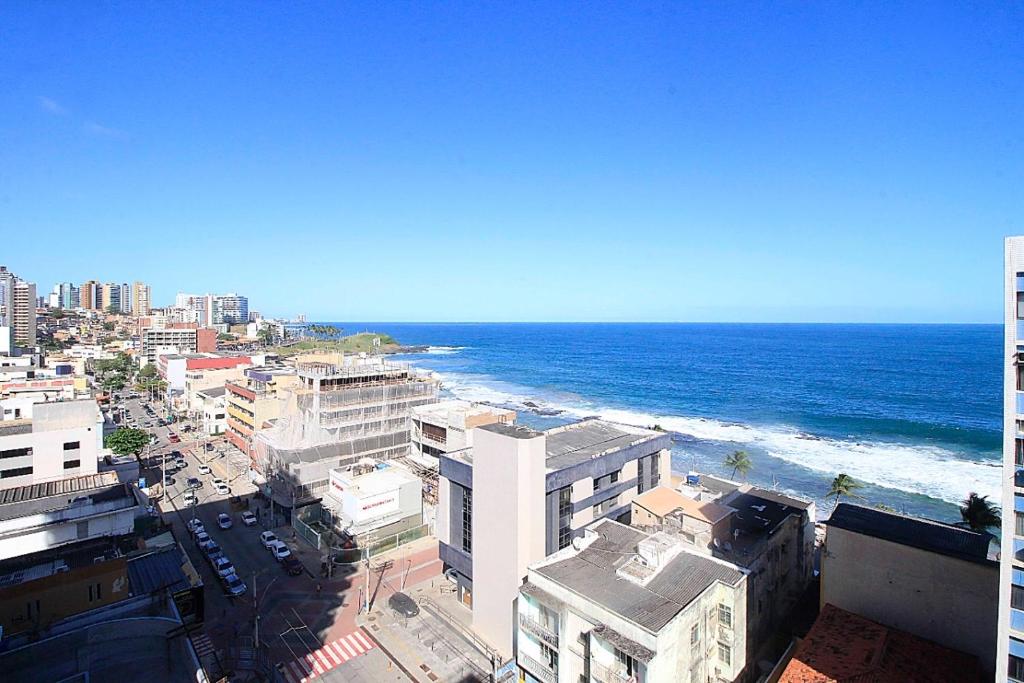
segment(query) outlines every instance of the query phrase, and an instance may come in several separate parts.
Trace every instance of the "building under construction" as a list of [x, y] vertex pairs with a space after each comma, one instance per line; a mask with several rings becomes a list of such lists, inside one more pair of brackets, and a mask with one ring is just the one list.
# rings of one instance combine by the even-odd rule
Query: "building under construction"
[[298, 381], [286, 409], [273, 426], [257, 434], [253, 442], [254, 455], [276, 503], [292, 507], [323, 497], [329, 485], [329, 470], [347, 467], [357, 463], [368, 464], [406, 456], [410, 450], [411, 408], [437, 401], [438, 383], [432, 378], [416, 373], [408, 364], [389, 361], [380, 356], [363, 357], [328, 354], [300, 357], [296, 362]]

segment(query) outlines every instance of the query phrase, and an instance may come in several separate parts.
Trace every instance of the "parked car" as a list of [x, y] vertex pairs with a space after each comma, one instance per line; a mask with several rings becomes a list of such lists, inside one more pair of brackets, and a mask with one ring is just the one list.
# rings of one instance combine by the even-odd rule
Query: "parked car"
[[229, 529], [233, 526], [230, 516], [225, 513], [220, 513], [217, 518], [218, 526], [222, 529]]
[[187, 463], [184, 458], [180, 457], [174, 460], [173, 464], [174, 464], [175, 468], [180, 469], [184, 469], [187, 467]]
[[217, 559], [224, 556], [221, 548], [215, 541], [211, 540], [206, 546], [202, 548], [206, 554], [208, 560], [212, 563], [216, 562]]
[[204, 531], [199, 531], [201, 532], [196, 533], [194, 537], [196, 543], [201, 549], [213, 542], [212, 538]]
[[222, 555], [213, 562], [213, 568], [220, 578], [226, 578], [231, 575], [237, 573], [231, 561], [226, 556]]
[[165, 474], [163, 482], [164, 486], [169, 487], [174, 485], [175, 481], [172, 476], [168, 473], [169, 474]]
[[207, 465], [198, 465], [198, 470], [199, 474], [204, 475], [208, 475], [212, 473], [211, 468]]
[[188, 521], [186, 525], [190, 532], [194, 535], [198, 534], [200, 532], [204, 532], [205, 528], [203, 522], [197, 518]]
[[277, 561], [282, 561], [286, 558], [292, 555], [287, 545], [279, 539], [268, 546], [272, 554]]
[[218, 494], [223, 495], [230, 495], [231, 490], [227, 484], [224, 483], [214, 484], [214, 489]]
[[169, 441], [173, 443], [180, 443], [181, 439], [178, 435], [174, 433], [170, 433], [168, 437]]
[[264, 547], [269, 549], [272, 543], [278, 542], [276, 535], [270, 531], [265, 531], [260, 534], [260, 540]]
[[404, 593], [396, 592], [391, 595], [388, 600], [388, 605], [393, 611], [401, 616], [408, 618], [414, 617], [419, 614], [419, 607], [411, 597]]
[[290, 554], [281, 561], [284, 571], [291, 576], [297, 576], [302, 574], [304, 570], [301, 562], [294, 557], [295, 556]]
[[232, 574], [224, 579], [225, 588], [229, 595], [237, 597], [245, 594], [247, 588], [244, 582], [235, 574]]
[[245, 526], [252, 526], [257, 524], [257, 519], [254, 513], [247, 510], [242, 512], [240, 516], [242, 521]]
[[186, 479], [186, 484], [189, 489], [197, 489], [202, 488], [203, 484], [198, 478], [190, 477]]

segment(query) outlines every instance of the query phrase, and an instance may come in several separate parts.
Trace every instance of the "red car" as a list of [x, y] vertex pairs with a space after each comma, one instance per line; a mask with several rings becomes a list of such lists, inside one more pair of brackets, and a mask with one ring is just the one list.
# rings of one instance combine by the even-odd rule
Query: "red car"
[[169, 433], [169, 441], [173, 443], [180, 443], [180, 438], [177, 434], [173, 433]]

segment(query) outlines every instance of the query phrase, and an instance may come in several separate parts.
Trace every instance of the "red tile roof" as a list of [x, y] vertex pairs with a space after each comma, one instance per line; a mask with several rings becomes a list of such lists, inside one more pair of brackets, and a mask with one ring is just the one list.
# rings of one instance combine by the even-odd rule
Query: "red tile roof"
[[899, 630], [891, 628], [826, 603], [806, 638], [801, 641], [778, 683], [960, 683], [981, 681], [980, 667], [975, 657]]

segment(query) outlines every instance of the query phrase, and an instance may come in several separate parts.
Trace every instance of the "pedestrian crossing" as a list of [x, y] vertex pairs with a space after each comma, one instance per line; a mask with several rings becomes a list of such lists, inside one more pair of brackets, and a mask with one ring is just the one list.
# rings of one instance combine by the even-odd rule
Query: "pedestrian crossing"
[[303, 683], [310, 681], [340, 665], [365, 653], [374, 647], [373, 643], [360, 629], [329, 643], [312, 653], [302, 656], [297, 660], [290, 661], [285, 664], [283, 671], [287, 683]]
[[195, 633], [190, 636], [194, 648], [199, 659], [213, 653], [215, 649], [213, 644], [209, 637], [204, 633]]

